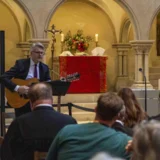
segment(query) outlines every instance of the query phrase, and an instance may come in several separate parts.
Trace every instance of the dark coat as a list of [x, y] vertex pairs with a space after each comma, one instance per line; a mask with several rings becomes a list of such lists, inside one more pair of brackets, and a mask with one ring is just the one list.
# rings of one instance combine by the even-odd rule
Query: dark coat
[[120, 131], [126, 134], [127, 134], [127, 135], [132, 137], [133, 135], [133, 130], [132, 129], [125, 126], [118, 122], [116, 122], [112, 125], [112, 129], [113, 128], [118, 131]]
[[73, 118], [67, 115], [56, 112], [53, 108], [45, 106], [41, 106], [39, 107], [38, 107], [33, 111], [29, 113], [23, 115], [17, 118], [13, 121], [9, 127], [8, 131], [5, 136], [3, 143], [2, 142], [1, 155], [3, 160], [33, 160], [33, 151], [37, 150], [44, 151], [48, 151], [50, 145], [52, 141], [60, 130], [65, 126], [69, 124], [76, 124], [76, 120]]
[[[12, 82], [11, 81], [12, 78], [24, 79], [25, 80], [28, 74], [30, 66], [30, 58], [26, 59], [23, 59], [17, 60], [14, 66], [10, 68], [11, 69], [7, 71], [2, 75], [0, 77], [0, 82], [2, 82], [5, 86], [7, 88], [11, 90], [12, 91], [14, 91], [14, 89], [16, 86], [17, 85]], [[49, 71], [49, 69], [47, 65], [41, 62], [40, 61], [39, 67], [40, 81], [46, 81], [50, 80]]]

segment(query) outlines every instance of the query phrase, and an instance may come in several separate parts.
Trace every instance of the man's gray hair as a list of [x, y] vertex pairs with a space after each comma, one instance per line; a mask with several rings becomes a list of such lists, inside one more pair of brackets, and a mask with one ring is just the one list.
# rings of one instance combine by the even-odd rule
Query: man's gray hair
[[160, 149], [160, 122], [155, 120], [150, 120], [152, 121], [143, 121], [139, 124], [135, 126], [134, 130], [133, 143], [133, 151], [134, 149], [133, 156], [133, 160], [135, 159], [138, 160], [158, 160], [160, 156], [159, 147]]
[[34, 51], [35, 48], [40, 48], [44, 50], [45, 48], [43, 44], [39, 42], [35, 42], [37, 43], [33, 43], [30, 49], [30, 52]]

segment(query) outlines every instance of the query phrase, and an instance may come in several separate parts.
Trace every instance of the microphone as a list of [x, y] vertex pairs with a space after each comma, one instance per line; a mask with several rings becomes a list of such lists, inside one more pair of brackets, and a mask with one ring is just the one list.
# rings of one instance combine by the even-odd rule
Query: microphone
[[141, 68], [139, 68], [139, 71], [142, 72], [144, 70]]
[[147, 81], [146, 83], [146, 77], [144, 72], [142, 68], [139, 68], [139, 71], [143, 74], [145, 86], [145, 110], [147, 113], [147, 83], [146, 85]]

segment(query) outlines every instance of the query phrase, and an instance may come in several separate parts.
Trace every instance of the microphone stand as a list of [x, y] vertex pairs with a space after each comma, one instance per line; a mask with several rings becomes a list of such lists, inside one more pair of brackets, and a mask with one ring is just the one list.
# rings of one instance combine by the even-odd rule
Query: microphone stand
[[147, 82], [146, 77], [142, 69], [143, 68], [139, 68], [139, 71], [142, 72], [144, 78], [145, 88], [145, 112], [147, 112]]
[[145, 112], [147, 112], [147, 87], [146, 80], [146, 76], [144, 75], [145, 88]]

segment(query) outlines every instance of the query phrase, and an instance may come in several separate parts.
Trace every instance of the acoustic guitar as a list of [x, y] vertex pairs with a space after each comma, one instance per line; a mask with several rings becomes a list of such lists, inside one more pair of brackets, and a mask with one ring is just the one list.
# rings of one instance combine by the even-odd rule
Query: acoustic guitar
[[[25, 104], [29, 102], [29, 99], [25, 97], [28, 97], [26, 96], [23, 97], [18, 94], [18, 92], [13, 92], [6, 88], [5, 89], [5, 90], [7, 101], [10, 106], [14, 108], [20, 108], [25, 105]], [[21, 86], [22, 85], [30, 86], [35, 83], [39, 82], [40, 81], [36, 78], [26, 79], [28, 80], [17, 79], [13, 78], [11, 81], [17, 85]], [[61, 77], [61, 79], [59, 80], [64, 81], [69, 81], [69, 82], [78, 80], [80, 78], [80, 74], [76, 72], [77, 73], [70, 74], [65, 77]]]

